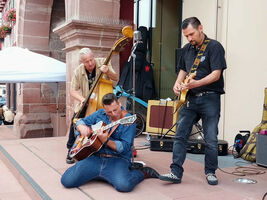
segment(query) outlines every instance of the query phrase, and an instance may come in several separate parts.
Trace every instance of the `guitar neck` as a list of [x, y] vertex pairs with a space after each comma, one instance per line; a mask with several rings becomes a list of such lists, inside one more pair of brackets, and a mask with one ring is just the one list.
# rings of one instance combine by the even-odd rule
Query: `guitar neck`
[[116, 121], [111, 123], [103, 127], [104, 131], [107, 130], [112, 127], [120, 123], [120, 120], [118, 120]]
[[113, 49], [111, 49], [103, 64], [103, 65], [107, 65], [109, 62], [111, 58], [113, 53]]

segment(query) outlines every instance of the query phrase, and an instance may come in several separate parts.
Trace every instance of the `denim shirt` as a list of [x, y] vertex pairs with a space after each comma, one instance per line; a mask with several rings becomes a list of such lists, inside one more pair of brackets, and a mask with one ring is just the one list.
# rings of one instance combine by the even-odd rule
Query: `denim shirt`
[[[133, 142], [135, 135], [136, 129], [136, 125], [135, 123], [131, 125], [122, 125], [120, 124], [110, 137], [110, 141], [111, 140], [115, 142], [117, 151], [115, 151], [106, 146], [102, 146], [101, 148], [98, 152], [94, 153], [95, 155], [100, 154], [108, 154], [127, 159], [130, 163], [132, 156], [132, 148]], [[86, 117], [80, 120], [76, 123], [76, 128], [79, 124], [83, 124], [88, 126], [93, 125], [101, 121], [108, 125], [108, 124], [112, 123], [111, 122], [109, 118], [104, 111], [104, 109], [101, 109]], [[126, 116], [130, 116], [129, 112], [128, 114], [127, 112]], [[77, 135], [77, 131], [75, 131], [76, 133]], [[112, 129], [111, 127], [110, 130]]]

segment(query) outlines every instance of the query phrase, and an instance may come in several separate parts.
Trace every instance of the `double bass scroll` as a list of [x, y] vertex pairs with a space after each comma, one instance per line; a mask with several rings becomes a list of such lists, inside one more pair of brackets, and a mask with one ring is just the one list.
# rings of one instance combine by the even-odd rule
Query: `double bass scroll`
[[[89, 91], [89, 95], [85, 98], [85, 100], [80, 109], [76, 114], [73, 120], [73, 124], [74, 124], [81, 118], [83, 118], [91, 114], [102, 107], [102, 102], [101, 104], [102, 97], [106, 94], [110, 92], [113, 92], [113, 82], [102, 78], [103, 74], [101, 71], [96, 77], [94, 82], [91, 87]], [[107, 65], [109, 62], [113, 54], [118, 53], [122, 50], [122, 47], [132, 40], [133, 35], [133, 31], [131, 27], [129, 26], [125, 26], [122, 30], [123, 37], [122, 37], [118, 40], [117, 40], [111, 49], [103, 64], [103, 65]]]

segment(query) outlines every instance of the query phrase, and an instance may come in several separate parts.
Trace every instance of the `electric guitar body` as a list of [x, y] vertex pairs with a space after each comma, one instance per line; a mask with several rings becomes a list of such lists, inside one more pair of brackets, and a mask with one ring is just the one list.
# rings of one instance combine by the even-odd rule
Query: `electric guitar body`
[[[180, 108], [185, 102], [187, 95], [188, 89], [185, 89], [184, 91], [183, 89], [177, 99], [178, 101], [176, 108], [176, 111], [180, 109]], [[191, 73], [187, 75], [183, 82], [185, 84], [189, 83], [196, 75], [196, 71], [193, 73]]]

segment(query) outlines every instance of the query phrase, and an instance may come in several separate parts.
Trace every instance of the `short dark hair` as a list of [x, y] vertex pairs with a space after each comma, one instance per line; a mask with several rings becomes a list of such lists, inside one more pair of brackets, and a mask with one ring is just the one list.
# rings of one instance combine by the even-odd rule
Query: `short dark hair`
[[114, 96], [116, 95], [112, 93], [109, 93], [105, 94], [102, 98], [102, 105], [111, 105], [114, 101], [118, 102], [118, 100], [116, 96]]
[[197, 17], [188, 17], [190, 18], [186, 18], [182, 23], [182, 29], [186, 29], [189, 25], [190, 24], [191, 24], [193, 28], [197, 29], [200, 24], [201, 26], [201, 23]]

